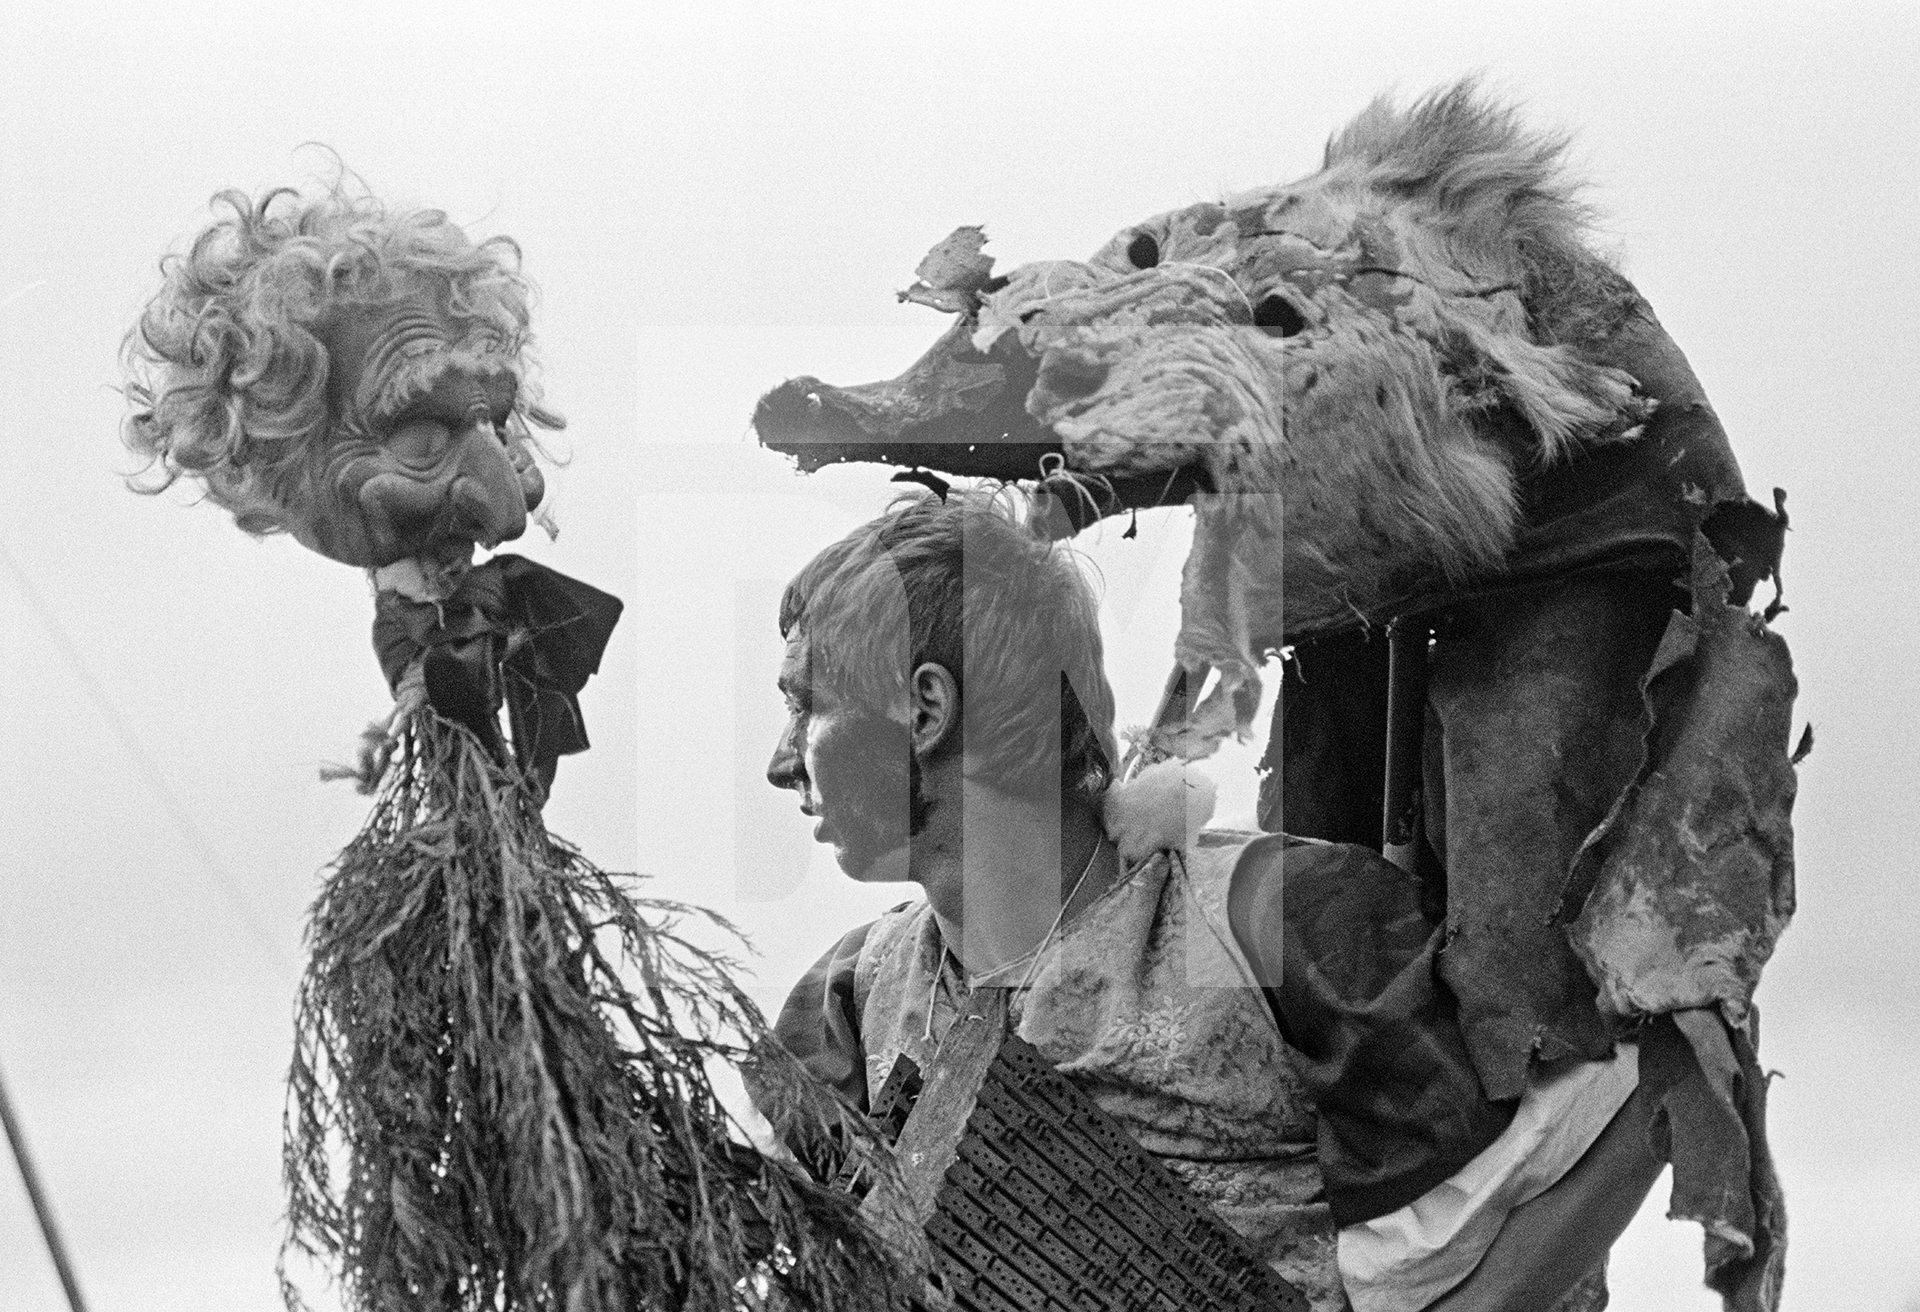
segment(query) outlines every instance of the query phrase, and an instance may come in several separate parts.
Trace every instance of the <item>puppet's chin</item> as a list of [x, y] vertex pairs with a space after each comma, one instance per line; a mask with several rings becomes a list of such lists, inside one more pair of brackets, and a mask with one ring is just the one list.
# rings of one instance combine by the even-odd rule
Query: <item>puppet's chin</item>
[[476, 544], [460, 541], [442, 542], [429, 552], [400, 559], [370, 571], [377, 591], [395, 592], [413, 601], [436, 602], [450, 598], [458, 589], [472, 565]]

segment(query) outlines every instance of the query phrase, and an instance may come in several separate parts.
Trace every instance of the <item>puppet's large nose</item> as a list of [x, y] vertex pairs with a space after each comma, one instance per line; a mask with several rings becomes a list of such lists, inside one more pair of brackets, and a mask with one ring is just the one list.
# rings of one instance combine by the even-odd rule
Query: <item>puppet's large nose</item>
[[446, 448], [430, 473], [377, 472], [360, 486], [356, 498], [360, 514], [343, 526], [319, 525], [333, 532], [317, 549], [348, 563], [381, 566], [406, 557], [435, 554], [450, 546], [476, 543], [489, 547], [521, 536], [525, 532], [529, 492], [491, 422], [479, 421], [451, 434]]
[[448, 491], [449, 518], [437, 535], [470, 540], [488, 547], [517, 538], [525, 532], [529, 491], [491, 423], [474, 424], [456, 436], [458, 463]]

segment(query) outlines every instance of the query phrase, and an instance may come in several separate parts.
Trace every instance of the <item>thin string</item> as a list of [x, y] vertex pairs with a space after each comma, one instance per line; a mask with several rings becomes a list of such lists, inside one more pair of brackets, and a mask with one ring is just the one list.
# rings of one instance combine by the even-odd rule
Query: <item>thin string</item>
[[1031, 980], [1043, 953], [1059, 929], [1066, 913], [1092, 869], [1105, 841], [1104, 837], [1099, 837], [1085, 867], [1069, 891], [1047, 932], [1035, 948], [1027, 970], [1015, 992], [1024, 992]]
[[933, 975], [926, 1011], [925, 1025], [923, 1031], [923, 1042], [930, 1045], [933, 1041], [934, 1010], [939, 991], [951, 953], [943, 941]]
[[[1038, 964], [1041, 955], [1059, 929], [1066, 913], [1091, 872], [1107, 839], [1098, 837], [1086, 864], [1063, 900], [1059, 911], [1040, 942], [1033, 950], [1027, 973], [1016, 987], [1016, 992], [1026, 989]], [[932, 1043], [934, 1010], [947, 964], [951, 959], [957, 968], [959, 964], [943, 940], [940, 958], [936, 963], [926, 1011], [926, 1020], [923, 1032], [923, 1042]]]
[[1240, 287], [1236, 278], [1228, 271], [1220, 267], [1191, 261], [1163, 260], [1158, 267], [1185, 267], [1197, 269], [1217, 274], [1224, 278], [1240, 298], [1247, 309], [1250, 322], [1254, 316], [1254, 308], [1244, 289]]

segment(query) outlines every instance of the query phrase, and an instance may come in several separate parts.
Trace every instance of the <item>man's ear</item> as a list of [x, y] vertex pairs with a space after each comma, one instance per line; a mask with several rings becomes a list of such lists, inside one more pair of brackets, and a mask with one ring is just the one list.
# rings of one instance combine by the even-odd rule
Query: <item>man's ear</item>
[[924, 662], [914, 670], [910, 682], [912, 748], [916, 757], [923, 759], [935, 753], [945, 745], [958, 742], [961, 711], [961, 699], [957, 681], [948, 669], [938, 663]]

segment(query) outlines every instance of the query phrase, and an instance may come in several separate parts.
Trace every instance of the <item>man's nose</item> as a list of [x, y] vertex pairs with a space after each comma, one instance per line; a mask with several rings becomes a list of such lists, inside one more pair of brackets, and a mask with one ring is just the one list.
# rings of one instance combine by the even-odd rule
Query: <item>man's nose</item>
[[789, 729], [784, 731], [777, 743], [766, 772], [767, 779], [775, 788], [790, 789], [802, 789], [804, 785], [804, 769], [803, 758], [797, 747], [795, 731]]

